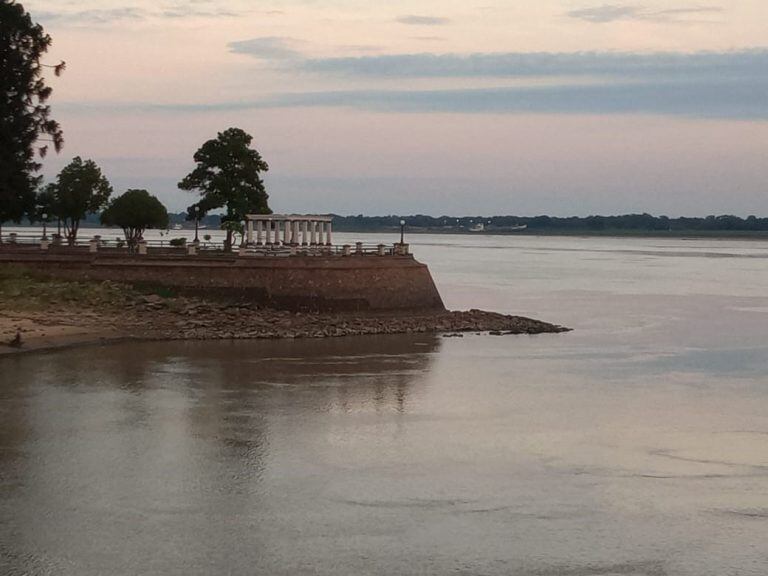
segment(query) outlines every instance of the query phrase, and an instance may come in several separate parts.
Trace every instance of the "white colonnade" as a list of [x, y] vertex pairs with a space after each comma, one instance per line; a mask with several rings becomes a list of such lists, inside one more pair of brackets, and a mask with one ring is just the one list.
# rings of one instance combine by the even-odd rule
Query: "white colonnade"
[[253, 214], [246, 217], [246, 244], [253, 245], [320, 246], [324, 245], [328, 246], [332, 245], [332, 216], [309, 215]]

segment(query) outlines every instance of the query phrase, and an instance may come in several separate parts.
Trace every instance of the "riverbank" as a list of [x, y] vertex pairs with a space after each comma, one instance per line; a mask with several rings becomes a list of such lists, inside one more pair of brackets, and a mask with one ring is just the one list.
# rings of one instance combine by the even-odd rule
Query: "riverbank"
[[46, 279], [24, 271], [5, 271], [0, 273], [0, 355], [130, 339], [159, 340], [189, 340], [323, 338], [359, 335], [421, 333], [461, 334], [467, 332], [488, 332], [498, 335], [555, 333], [567, 331], [564, 327], [527, 318], [477, 310], [412, 313], [355, 312], [337, 313], [298, 313], [265, 308], [239, 301], [212, 300], [178, 296], [167, 293], [143, 293], [123, 284], [111, 282], [72, 282]]

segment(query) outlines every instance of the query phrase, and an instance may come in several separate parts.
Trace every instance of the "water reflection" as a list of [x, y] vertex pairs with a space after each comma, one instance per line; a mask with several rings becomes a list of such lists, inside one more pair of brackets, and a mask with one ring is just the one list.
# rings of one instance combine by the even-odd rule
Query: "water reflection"
[[[259, 512], [271, 508], [262, 483], [271, 475], [282, 475], [281, 483], [290, 482], [294, 446], [306, 441], [306, 436], [339, 434], [328, 414], [353, 415], [402, 414], [407, 410], [410, 390], [428, 370], [441, 341], [433, 337], [371, 337], [345, 340], [212, 343], [148, 343], [68, 351], [51, 355], [8, 359], [0, 378], [0, 513], [0, 574], [54, 573], [59, 574], [132, 573], [128, 566], [153, 567], [140, 558], [156, 546], [173, 557], [187, 553], [199, 566], [200, 552], [193, 549], [221, 539], [212, 525], [258, 523]], [[164, 563], [163, 574], [174, 562]], [[65, 559], [78, 559], [69, 567]]]

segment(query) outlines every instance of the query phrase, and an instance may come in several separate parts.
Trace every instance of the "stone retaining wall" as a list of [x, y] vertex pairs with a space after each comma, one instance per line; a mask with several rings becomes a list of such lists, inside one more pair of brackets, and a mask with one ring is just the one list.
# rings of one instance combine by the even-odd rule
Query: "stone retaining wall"
[[279, 309], [316, 311], [397, 310], [445, 310], [427, 266], [408, 256], [380, 257], [373, 255], [329, 256], [296, 256], [285, 258], [222, 256], [211, 257], [199, 256], [144, 255], [108, 254], [45, 252], [25, 250], [0, 250], [0, 265], [15, 265], [33, 269], [52, 276], [72, 280], [108, 280], [148, 286], [168, 288], [180, 293], [240, 298]]

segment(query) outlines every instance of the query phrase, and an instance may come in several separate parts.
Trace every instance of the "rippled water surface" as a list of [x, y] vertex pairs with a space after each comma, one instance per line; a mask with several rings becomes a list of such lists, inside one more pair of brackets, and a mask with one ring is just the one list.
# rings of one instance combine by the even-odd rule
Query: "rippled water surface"
[[428, 263], [447, 304], [453, 308], [477, 307], [528, 315], [574, 327], [572, 334], [513, 337], [475, 336], [452, 338], [399, 336], [315, 341], [130, 344], [0, 359], [0, 575], [68, 575], [397, 575], [426, 574], [566, 576], [766, 575], [768, 563], [768, 243], [706, 240], [420, 236], [412, 239], [418, 258]]

